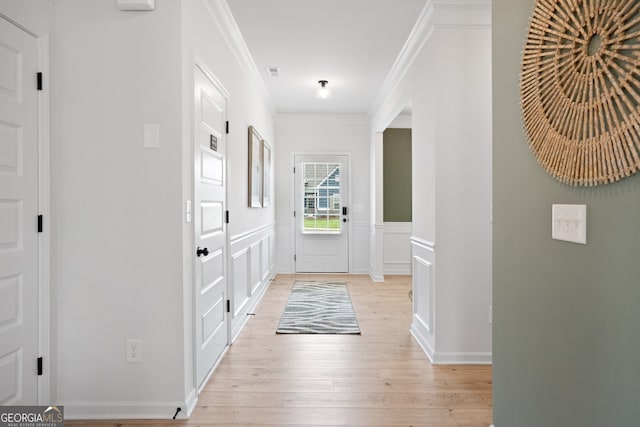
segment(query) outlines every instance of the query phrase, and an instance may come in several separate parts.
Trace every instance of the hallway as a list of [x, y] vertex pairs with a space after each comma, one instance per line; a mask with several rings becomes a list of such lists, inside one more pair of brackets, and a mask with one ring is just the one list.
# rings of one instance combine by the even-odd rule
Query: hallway
[[276, 426], [420, 426], [440, 427], [449, 426], [485, 427], [492, 423], [491, 366], [431, 366], [420, 348], [409, 334], [411, 302], [407, 294], [411, 288], [411, 276], [387, 276], [385, 283], [374, 283], [366, 276], [328, 276], [334, 280], [346, 280], [362, 332], [362, 336], [316, 335], [274, 335], [294, 279], [324, 279], [319, 275], [278, 275], [237, 340], [230, 348], [199, 397], [198, 405], [189, 421], [69, 421], [66, 425], [87, 426], [148, 426], [152, 425], [243, 426], [271, 425]]

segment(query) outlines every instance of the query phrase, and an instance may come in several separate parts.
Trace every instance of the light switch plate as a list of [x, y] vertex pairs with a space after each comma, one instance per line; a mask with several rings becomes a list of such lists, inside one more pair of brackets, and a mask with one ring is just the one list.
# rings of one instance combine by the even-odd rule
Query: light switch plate
[[587, 218], [586, 205], [552, 204], [552, 239], [566, 241], [575, 243], [586, 244], [586, 230]]
[[159, 148], [159, 125], [155, 124], [144, 124], [144, 148], [150, 148], [155, 149]]

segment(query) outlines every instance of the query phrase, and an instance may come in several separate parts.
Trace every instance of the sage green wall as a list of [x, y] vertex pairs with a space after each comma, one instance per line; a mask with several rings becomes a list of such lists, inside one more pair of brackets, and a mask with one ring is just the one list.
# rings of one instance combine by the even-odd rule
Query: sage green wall
[[[594, 188], [575, 188], [559, 183], [538, 166], [527, 145], [522, 129], [519, 106], [518, 78], [520, 54], [534, 0], [493, 0], [492, 24], [493, 110], [493, 191], [494, 197], [493, 220], [493, 299], [494, 421], [496, 427], [628, 427], [640, 424], [640, 176], [635, 176], [618, 183]], [[578, 203], [587, 205], [587, 246], [551, 240], [551, 203]]]
[[411, 142], [411, 129], [388, 128], [383, 132], [383, 195], [384, 199], [383, 210], [383, 222], [412, 222], [412, 173]]

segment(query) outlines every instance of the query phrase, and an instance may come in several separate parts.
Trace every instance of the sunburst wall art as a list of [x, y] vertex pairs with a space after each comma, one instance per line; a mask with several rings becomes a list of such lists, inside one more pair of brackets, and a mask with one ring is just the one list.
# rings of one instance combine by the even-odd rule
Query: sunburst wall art
[[522, 116], [530, 147], [541, 166], [559, 181], [573, 186], [592, 186], [611, 183], [636, 173], [640, 166], [640, 0], [536, 0], [522, 56], [520, 88]]

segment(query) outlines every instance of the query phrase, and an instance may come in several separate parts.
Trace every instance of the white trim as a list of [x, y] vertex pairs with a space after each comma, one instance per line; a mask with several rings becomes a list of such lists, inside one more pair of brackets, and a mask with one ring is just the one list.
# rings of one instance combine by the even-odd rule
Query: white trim
[[435, 243], [419, 238], [415, 236], [411, 236], [410, 240], [411, 244], [430, 251], [435, 253]]
[[410, 332], [425, 354], [429, 360], [433, 365], [434, 359], [433, 357], [434, 351], [429, 342], [427, 338], [429, 332], [421, 318], [416, 318], [416, 316], [413, 316], [413, 320], [410, 327]]
[[51, 346], [51, 325], [50, 246], [51, 242], [50, 177], [50, 91], [50, 39], [48, 34], [37, 38], [38, 48], [38, 70], [43, 73], [43, 90], [37, 92], [38, 155], [38, 208], [39, 214], [43, 215], [43, 232], [38, 234], [38, 356], [43, 358], [43, 375], [38, 377], [38, 404], [47, 404], [51, 402], [52, 378], [51, 374], [53, 369]]
[[[402, 80], [414, 62], [425, 43], [436, 29], [471, 29], [475, 28], [486, 29], [491, 27], [491, 0], [428, 0], [421, 12], [408, 38], [374, 100], [369, 110], [369, 116], [375, 124], [375, 118], [387, 101], [390, 95]], [[394, 117], [402, 110], [398, 110], [390, 117]]]
[[38, 34], [33, 31], [31, 31], [28, 27], [21, 24], [15, 20], [13, 19], [8, 15], [0, 11], [0, 18], [4, 19], [21, 30], [25, 32], [31, 36], [35, 38], [39, 38]]
[[384, 222], [384, 234], [412, 234], [412, 222]]
[[390, 128], [403, 129], [412, 129], [412, 113], [401, 113], [386, 127]]
[[202, 383], [198, 385], [196, 398], [194, 404], [197, 404], [198, 397], [199, 395], [207, 384], [213, 374], [223, 359], [229, 348], [228, 344], [223, 351], [216, 360], [213, 365], [204, 377]]
[[492, 365], [492, 352], [457, 352], [453, 353], [439, 352], [434, 352], [432, 364], [445, 365], [457, 365], [461, 364], [468, 365]]
[[384, 262], [384, 275], [395, 275], [399, 276], [401, 275], [412, 276], [411, 266], [412, 268], [411, 263], [389, 262]]
[[252, 237], [266, 230], [274, 227], [276, 223], [270, 223], [244, 232], [243, 232], [233, 236], [230, 239], [230, 245], [236, 245], [241, 241]]
[[117, 401], [105, 402], [83, 401], [63, 401], [60, 405], [64, 405], [65, 419], [71, 420], [106, 419], [163, 419], [170, 420], [176, 412], [177, 407], [183, 408], [177, 418], [186, 419], [187, 415], [184, 409], [188, 407], [187, 402], [171, 401], [159, 401], [155, 402], [143, 401], [134, 402], [130, 401]]
[[433, 31], [433, 21], [434, 10], [433, 1], [427, 1], [418, 18], [409, 36], [374, 100], [369, 110], [369, 116], [374, 117], [386, 101], [393, 89], [398, 85], [413, 63], [426, 41], [430, 36]]
[[275, 118], [275, 125], [288, 125], [333, 126], [369, 126], [370, 120], [367, 115], [343, 114], [278, 114]]
[[187, 395], [186, 403], [186, 418], [190, 418], [197, 404], [198, 400], [198, 394], [196, 390], [197, 389], [192, 389], [188, 396]]
[[[228, 102], [231, 95], [222, 82], [207, 66], [205, 61], [201, 60], [197, 55], [194, 55], [194, 65], [201, 70], [214, 86], [222, 93], [225, 98], [225, 101]], [[225, 116], [226, 118], [226, 111]]]
[[262, 98], [266, 106], [271, 113], [275, 115], [276, 110], [269, 93], [264, 83], [256, 65], [233, 16], [226, 0], [206, 0], [205, 4], [232, 53], [238, 61], [246, 76], [252, 83]]
[[369, 275], [372, 281], [375, 282], [384, 282], [384, 275], [376, 275], [371, 271], [369, 271]]

